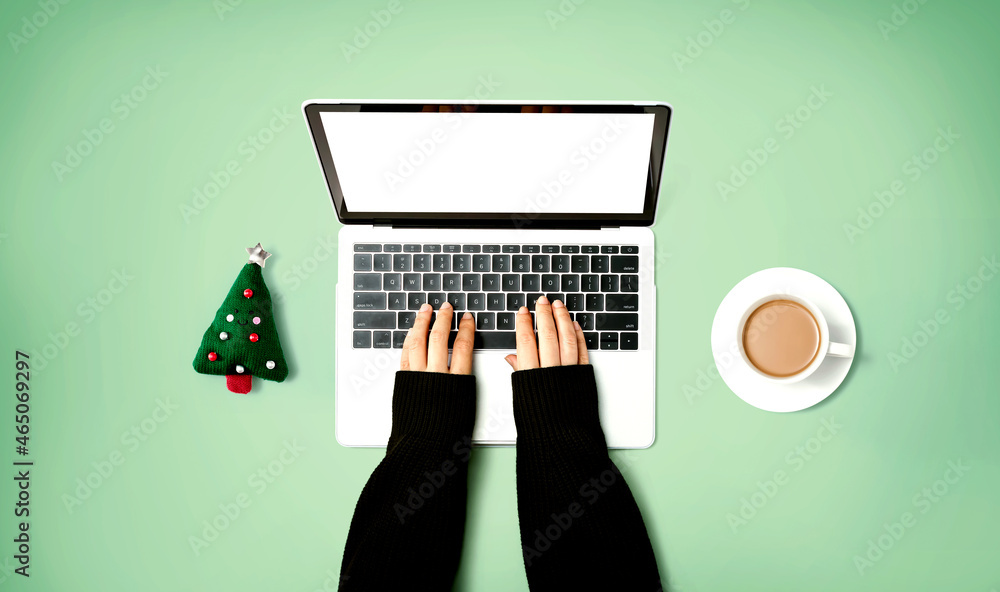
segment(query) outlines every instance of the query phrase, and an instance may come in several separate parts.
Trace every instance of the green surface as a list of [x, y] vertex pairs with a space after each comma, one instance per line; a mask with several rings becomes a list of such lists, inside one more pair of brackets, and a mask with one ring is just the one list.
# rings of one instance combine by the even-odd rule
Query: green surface
[[[336, 223], [298, 106], [308, 98], [464, 98], [478, 91], [495, 99], [644, 99], [669, 101], [676, 108], [657, 220], [659, 309], [657, 441], [651, 449], [617, 455], [643, 510], [665, 580], [677, 591], [989, 591], [1000, 588], [996, 556], [1000, 509], [1000, 404], [997, 369], [1000, 280], [977, 280], [984, 261], [1000, 256], [998, 178], [996, 3], [900, 2], [896, 31], [878, 25], [893, 18], [894, 2], [562, 2], [569, 16], [549, 22], [559, 2], [403, 2], [374, 38], [348, 60], [344, 48], [389, 2], [245, 2], [220, 15], [221, 1], [189, 3], [68, 2], [21, 44], [14, 38], [1, 52], [3, 125], [0, 224], [2, 350], [13, 389], [15, 347], [34, 352], [31, 382], [31, 580], [12, 575], [14, 470], [0, 487], [2, 588], [12, 590], [103, 590], [314, 591], [336, 576], [354, 502], [382, 451], [342, 449], [334, 440], [333, 343]], [[858, 359], [840, 392], [816, 408], [789, 415], [765, 413], [742, 403], [713, 373], [708, 331], [718, 302], [741, 278], [772, 265], [804, 268], [833, 283], [852, 307], [859, 329]], [[291, 371], [285, 383], [258, 381], [249, 397], [226, 392], [219, 379], [194, 373], [190, 358], [246, 247], [260, 242], [274, 254], [265, 270]], [[517, 537], [513, 449], [476, 451], [459, 590], [526, 590]], [[17, 0], [0, 7], [0, 31], [19, 35], [44, 3]], [[193, 552], [190, 538], [239, 501], [246, 506], [208, 546]], [[888, 526], [902, 535], [868, 568], [855, 565]], [[735, 192], [719, 187], [752, 155], [769, 157]], [[0, 414], [4, 462], [14, 460], [13, 396]], [[745, 498], [762, 505], [745, 526], [730, 527]], [[99, 135], [100, 143], [79, 160], [66, 150]], [[830, 418], [841, 426], [833, 437], [821, 430]], [[948, 462], [970, 466], [957, 480]], [[959, 135], [933, 147], [941, 130]]]

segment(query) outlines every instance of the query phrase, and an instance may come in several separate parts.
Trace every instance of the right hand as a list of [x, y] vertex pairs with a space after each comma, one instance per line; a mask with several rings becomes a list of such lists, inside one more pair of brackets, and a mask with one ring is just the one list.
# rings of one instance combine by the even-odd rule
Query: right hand
[[558, 300], [550, 305], [546, 297], [542, 296], [536, 301], [537, 335], [537, 342], [531, 316], [526, 307], [521, 307], [516, 316], [516, 337], [517, 355], [511, 354], [504, 358], [515, 371], [564, 365], [589, 364], [589, 357], [585, 339], [579, 323], [571, 319], [565, 304]]

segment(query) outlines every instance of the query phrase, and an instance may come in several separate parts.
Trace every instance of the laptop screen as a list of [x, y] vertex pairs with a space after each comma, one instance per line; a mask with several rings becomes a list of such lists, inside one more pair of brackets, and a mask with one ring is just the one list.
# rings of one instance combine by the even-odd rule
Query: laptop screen
[[664, 106], [606, 105], [525, 105], [503, 104], [452, 105], [436, 104], [329, 104], [307, 103], [306, 113], [338, 215], [345, 222], [441, 223], [523, 225], [530, 223], [561, 221], [565, 226], [588, 219], [596, 224], [651, 223], [662, 162], [669, 108]]

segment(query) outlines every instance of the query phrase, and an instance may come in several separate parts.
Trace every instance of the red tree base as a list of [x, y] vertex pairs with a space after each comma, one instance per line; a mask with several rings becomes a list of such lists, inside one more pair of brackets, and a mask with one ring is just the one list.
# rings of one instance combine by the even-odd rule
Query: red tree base
[[226, 379], [227, 387], [231, 392], [243, 394], [249, 393], [251, 389], [252, 383], [251, 375], [247, 374], [242, 375], [226, 375]]

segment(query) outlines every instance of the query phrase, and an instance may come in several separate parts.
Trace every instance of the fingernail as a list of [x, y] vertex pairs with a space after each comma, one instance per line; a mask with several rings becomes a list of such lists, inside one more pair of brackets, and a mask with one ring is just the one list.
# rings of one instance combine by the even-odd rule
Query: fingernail
[[524, 306], [523, 306], [519, 308], [518, 313], [519, 314], [523, 315], [524, 314], [528, 314], [529, 312], [528, 308]]
[[538, 298], [536, 302], [540, 304], [549, 304], [548, 299], [543, 295]]
[[554, 301], [552, 305], [555, 308], [560, 308], [564, 306], [564, 305], [561, 300], [558, 300], [558, 299]]
[[447, 308], [449, 309], [452, 308], [452, 305], [450, 304], [451, 303], [446, 301], [441, 304], [440, 309], [443, 310]]
[[432, 308], [430, 304], [426, 303], [423, 303], [419, 309], [419, 312], [426, 312], [431, 310]]
[[574, 321], [574, 326], [577, 330], [581, 330], [582, 332], [582, 329], [578, 321]]
[[473, 317], [471, 313], [469, 312], [464, 312], [463, 316], [462, 317], [463, 320], [471, 320]]

